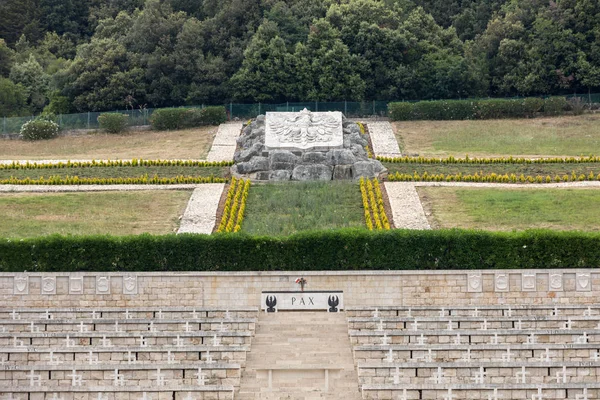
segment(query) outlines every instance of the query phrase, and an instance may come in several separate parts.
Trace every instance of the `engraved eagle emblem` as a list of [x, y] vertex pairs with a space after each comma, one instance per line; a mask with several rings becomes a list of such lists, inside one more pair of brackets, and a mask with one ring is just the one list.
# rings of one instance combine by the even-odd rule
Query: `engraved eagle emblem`
[[330, 142], [335, 130], [339, 124], [333, 116], [323, 115], [317, 116], [305, 108], [295, 116], [291, 117], [284, 117], [279, 120], [272, 120], [270, 127], [277, 137], [280, 143], [298, 143], [305, 144], [319, 142]]

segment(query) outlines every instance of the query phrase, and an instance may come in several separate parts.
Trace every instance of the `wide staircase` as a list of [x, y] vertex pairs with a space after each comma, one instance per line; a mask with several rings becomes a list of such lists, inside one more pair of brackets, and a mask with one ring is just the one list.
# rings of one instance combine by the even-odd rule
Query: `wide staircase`
[[217, 308], [182, 308], [161, 308], [31, 309], [0, 309], [0, 399], [55, 400], [189, 400], [232, 399], [238, 386], [254, 332], [258, 310], [254, 308], [221, 309]]
[[349, 328], [363, 398], [387, 400], [430, 399], [457, 400], [469, 399], [506, 400], [527, 399], [538, 400], [563, 399], [588, 400], [600, 398], [600, 306], [559, 305], [555, 306], [530, 306], [447, 307], [366, 307], [347, 309]]
[[289, 399], [296, 400], [329, 399], [359, 400], [358, 380], [353, 360], [351, 344], [348, 335], [348, 325], [345, 313], [309, 312], [293, 312], [260, 313], [251, 350], [247, 355], [246, 366], [242, 375], [239, 393], [235, 398], [244, 400], [265, 399]]

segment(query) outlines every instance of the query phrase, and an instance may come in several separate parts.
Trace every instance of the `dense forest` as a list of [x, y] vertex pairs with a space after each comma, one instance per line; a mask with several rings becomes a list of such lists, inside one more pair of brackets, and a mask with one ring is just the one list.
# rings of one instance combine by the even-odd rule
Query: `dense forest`
[[58, 113], [195, 104], [222, 104], [226, 102], [276, 102], [306, 100], [392, 100], [557, 94], [600, 90], [600, 1], [592, 0], [198, 0], [3, 0], [0, 4], [0, 116], [47, 112]]

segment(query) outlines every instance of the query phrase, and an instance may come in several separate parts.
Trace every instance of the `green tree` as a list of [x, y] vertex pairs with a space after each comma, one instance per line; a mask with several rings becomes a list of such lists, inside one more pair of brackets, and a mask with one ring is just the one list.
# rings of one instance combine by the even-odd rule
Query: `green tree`
[[0, 77], [0, 117], [4, 116], [8, 117], [21, 115], [27, 112], [27, 94], [24, 87], [11, 81], [10, 79]]
[[40, 112], [44, 107], [47, 102], [47, 98], [49, 90], [50, 77], [44, 71], [33, 55], [32, 54], [26, 62], [13, 65], [10, 74], [10, 78], [15, 84], [20, 84], [24, 87], [28, 105], [34, 113]]

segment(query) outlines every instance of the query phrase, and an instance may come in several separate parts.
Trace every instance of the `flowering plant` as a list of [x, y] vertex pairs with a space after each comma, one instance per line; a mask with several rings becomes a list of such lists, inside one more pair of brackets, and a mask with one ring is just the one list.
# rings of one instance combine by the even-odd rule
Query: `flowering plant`
[[304, 287], [307, 283], [307, 280], [305, 278], [301, 277], [299, 279], [298, 277], [295, 281], [296, 284], [300, 284], [301, 286], [301, 291], [305, 290], [304, 289]]

